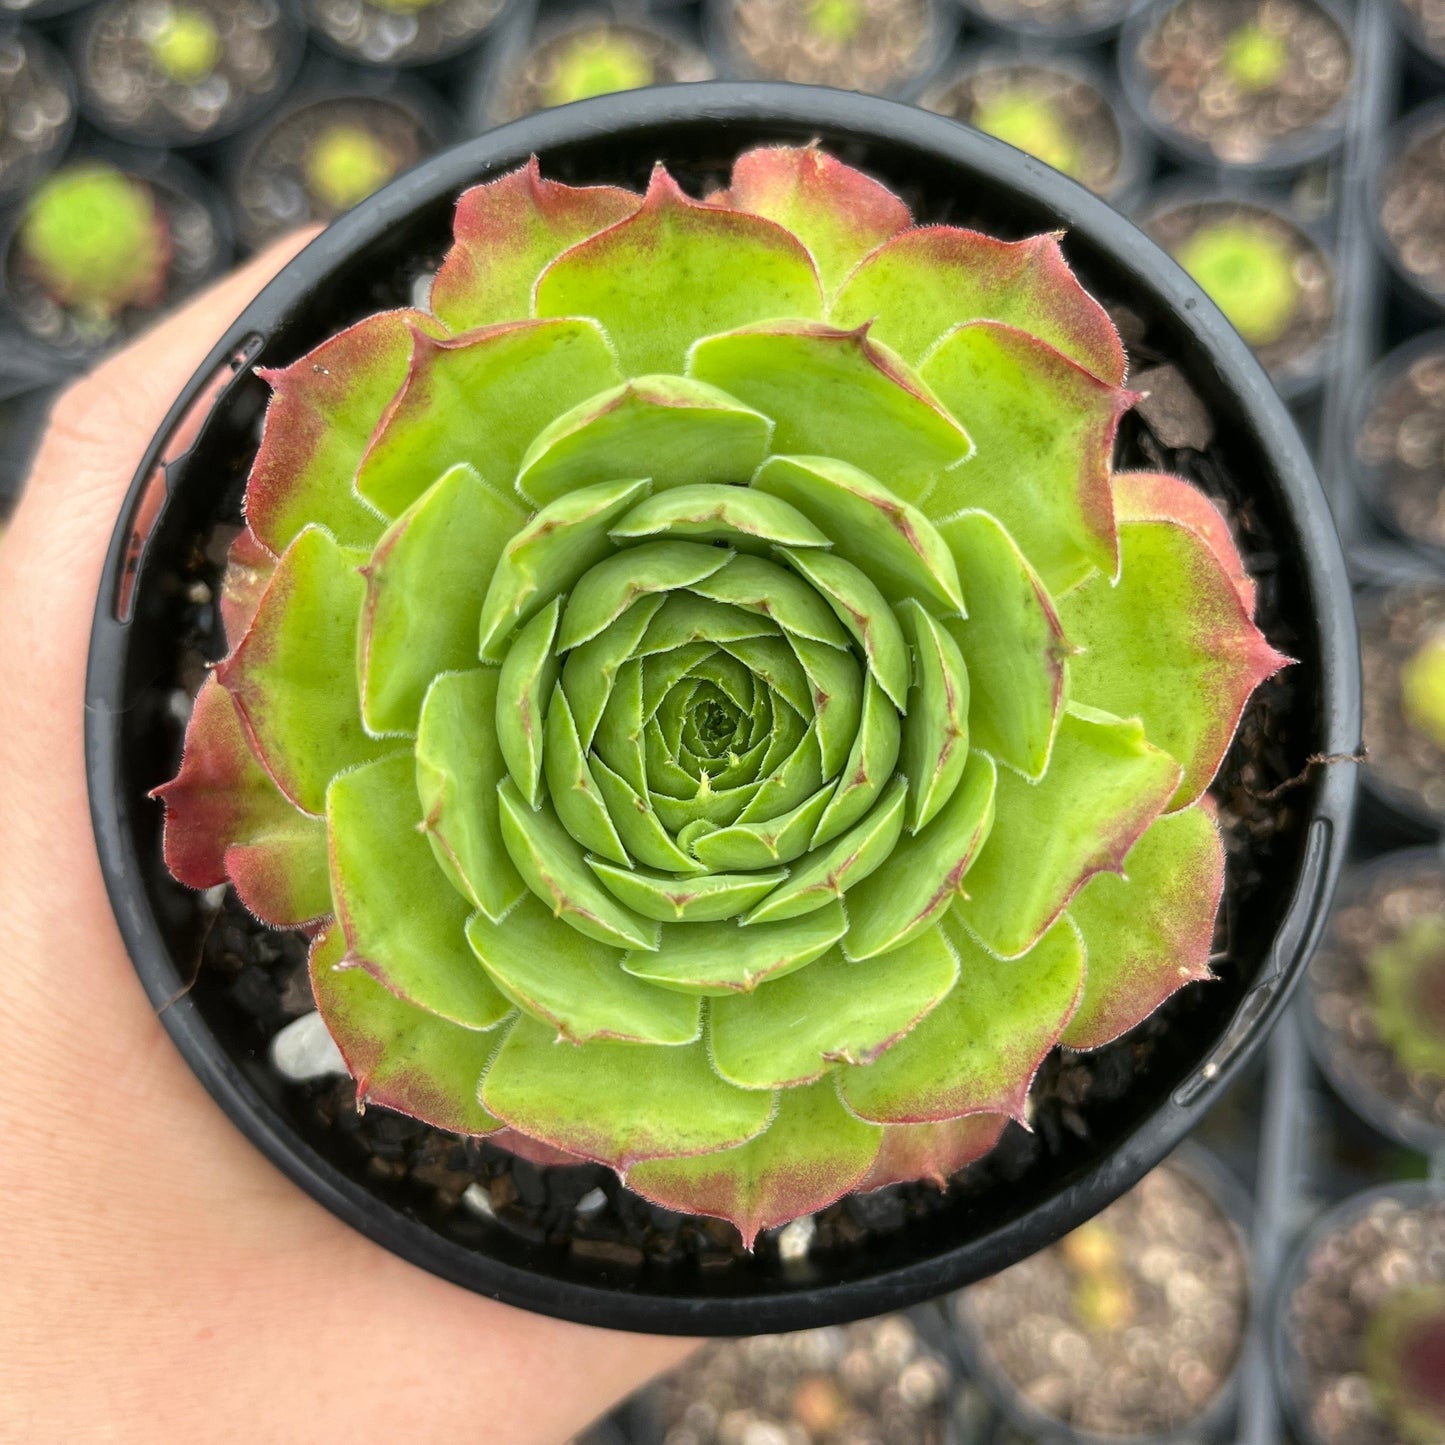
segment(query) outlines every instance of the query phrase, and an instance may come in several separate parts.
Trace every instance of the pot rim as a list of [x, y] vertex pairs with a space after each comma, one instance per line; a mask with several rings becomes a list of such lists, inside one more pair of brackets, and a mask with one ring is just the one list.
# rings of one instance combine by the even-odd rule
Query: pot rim
[[1182, 1139], [1277, 1020], [1323, 925], [1353, 811], [1354, 769], [1325, 768], [1313, 789], [1295, 889], [1267, 955], [1206, 1061], [1140, 1118], [1117, 1148], [1021, 1216], [984, 1229], [941, 1252], [863, 1276], [796, 1288], [719, 1296], [612, 1287], [535, 1272], [463, 1247], [370, 1193], [307, 1145], [222, 1048], [183, 985], [140, 879], [124, 795], [123, 688], [130, 624], [116, 616], [122, 583], [139, 575], [156, 501], [163, 501], [170, 438], [226, 397], [233, 374], [246, 371], [268, 337], [296, 316], [319, 279], [417, 210], [539, 154], [615, 135], [708, 123], [744, 144], [755, 142], [759, 128], [849, 137], [972, 172], [1056, 219], [1141, 282], [1202, 350], [1217, 387], [1250, 428], [1274, 476], [1285, 529], [1295, 542], [1317, 625], [1319, 741], [1330, 754], [1355, 751], [1360, 735], [1359, 666], [1349, 587], [1329, 508], [1293, 422], [1249, 350], [1186, 274], [1120, 215], [1075, 183], [999, 142], [938, 116], [878, 98], [777, 82], [701, 82], [607, 96], [532, 115], [437, 156], [336, 222], [276, 278], [234, 323], [181, 394], [138, 468], [108, 552], [93, 624], [86, 689], [86, 762], [97, 851], [123, 939], [148, 994], [188, 1064], [240, 1129], [295, 1182], [362, 1233], [429, 1271], [501, 1301], [579, 1322], [656, 1333], [732, 1335], [818, 1326], [893, 1310], [957, 1287], [1061, 1236], [1133, 1184]]

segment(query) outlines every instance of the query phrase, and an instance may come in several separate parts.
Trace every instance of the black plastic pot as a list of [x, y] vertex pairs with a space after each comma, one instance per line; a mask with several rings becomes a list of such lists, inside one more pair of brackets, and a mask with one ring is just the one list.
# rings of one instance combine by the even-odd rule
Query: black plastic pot
[[987, 0], [956, 0], [968, 16], [979, 25], [993, 32], [1033, 42], [1079, 44], [1104, 40], [1119, 28], [1127, 12], [1137, 0], [1116, 0], [1101, 7], [1102, 14], [1093, 18], [1084, 17], [1051, 25], [1026, 17], [1006, 18], [994, 12]]
[[[0, 202], [12, 204], [59, 163], [74, 135], [77, 105], [75, 79], [62, 57], [32, 29], [0, 24], [0, 61], [7, 70], [6, 93], [0, 101], [0, 145], [18, 139], [12, 109], [16, 97], [10, 87], [17, 81], [40, 75], [53, 83], [55, 101], [49, 129], [40, 147], [18, 156], [5, 156], [0, 174]], [[32, 112], [36, 109], [32, 91], [25, 101]], [[33, 129], [35, 122], [32, 114], [23, 124]]]
[[[1073, 183], [1005, 146], [939, 117], [870, 97], [765, 84], [698, 84], [613, 95], [532, 116], [439, 156], [362, 204], [314, 243], [240, 316], [181, 395], [139, 468], [110, 549], [95, 616], [86, 699], [87, 762], [98, 850], [122, 934], [145, 987], [182, 1053], [237, 1125], [295, 1181], [346, 1221], [417, 1265], [506, 1302], [594, 1324], [657, 1332], [731, 1334], [819, 1325], [894, 1309], [985, 1276], [1065, 1233], [1129, 1187], [1182, 1139], [1273, 1026], [1322, 926], [1352, 814], [1353, 768], [1306, 766], [1311, 755], [1349, 753], [1359, 744], [1359, 691], [1353, 613], [1330, 513], [1293, 425], [1251, 355], [1198, 289], [1127, 221]], [[721, 182], [737, 152], [758, 142], [816, 139], [901, 191], [922, 221], [971, 224], [1009, 238], [1060, 228], [1086, 286], [1150, 318], [1147, 351], [1174, 361], [1216, 418], [1218, 442], [1210, 452], [1160, 456], [1221, 494], [1248, 530], [1271, 639], [1301, 661], [1256, 704], [1270, 726], [1245, 779], [1237, 759], [1224, 767], [1241, 803], [1284, 784], [1283, 802], [1266, 802], [1272, 832], [1245, 851], [1231, 875], [1227, 939], [1215, 984], [1184, 992], [1126, 1041], [1090, 1057], [1101, 1082], [1111, 1070], [1127, 1084], [1096, 1089], [1079, 1107], [1087, 1138], [1061, 1126], [1056, 1104], [1038, 1109], [1033, 1135], [1011, 1127], [1002, 1146], [941, 1197], [913, 1185], [905, 1226], [877, 1228], [855, 1246], [784, 1261], [773, 1239], [717, 1268], [599, 1262], [565, 1246], [506, 1233], [480, 1218], [365, 1185], [361, 1169], [301, 1132], [292, 1096], [248, 1038], [224, 990], [190, 974], [205, 905], [166, 875], [159, 858], [160, 811], [146, 793], [173, 770], [179, 747], [179, 664], [184, 647], [216, 647], [216, 637], [179, 636], [189, 607], [179, 581], [199, 536], [235, 516], [267, 393], [254, 368], [287, 362], [358, 316], [404, 301], [447, 244], [453, 201], [462, 187], [539, 155], [544, 171], [560, 179], [643, 183], [659, 156], [699, 193]], [[1149, 439], [1132, 419], [1122, 445], [1124, 465], [1146, 465]]]
[[1313, 4], [1338, 26], [1350, 47], [1352, 71], [1350, 82], [1337, 104], [1317, 122], [1279, 140], [1273, 148], [1254, 161], [1229, 162], [1222, 160], [1208, 144], [1177, 129], [1158, 116], [1150, 102], [1151, 83], [1139, 59], [1140, 44], [1171, 7], [1173, 0], [1143, 0], [1135, 5], [1124, 25], [1117, 45], [1122, 90], [1140, 121], [1156, 136], [1163, 148], [1196, 167], [1214, 171], [1240, 171], [1262, 175], [1282, 174], [1327, 156], [1342, 144], [1352, 108], [1359, 62], [1354, 51], [1352, 20], [1338, 0], [1312, 0]]
[[1385, 188], [1394, 165], [1414, 146], [1430, 135], [1445, 136], [1445, 101], [1420, 106], [1399, 120], [1386, 138], [1371, 170], [1369, 196], [1370, 219], [1376, 241], [1389, 264], [1393, 286], [1416, 324], [1438, 324], [1445, 307], [1445, 287], [1434, 289], [1424, 276], [1410, 269], [1404, 262], [1395, 243], [1386, 230], [1382, 217]]

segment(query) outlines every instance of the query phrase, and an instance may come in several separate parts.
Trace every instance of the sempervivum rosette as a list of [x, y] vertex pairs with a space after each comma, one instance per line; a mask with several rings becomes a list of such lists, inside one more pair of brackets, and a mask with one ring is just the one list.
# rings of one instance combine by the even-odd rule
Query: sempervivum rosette
[[358, 1083], [358, 1095], [444, 1128], [609, 1164], [655, 1202], [732, 1219], [746, 1237], [860, 1188], [950, 1173], [991, 1147], [1055, 1043], [1089, 1049], [1122, 1034], [1207, 967], [1224, 859], [1204, 795], [1252, 689], [1282, 663], [1252, 623], [1253, 590], [1220, 515], [1176, 477], [1110, 474], [1127, 362], [1113, 326], [1068, 270], [1053, 236], [1009, 244], [954, 227], [916, 227], [898, 197], [815, 148], [750, 151], [722, 195], [694, 201], [659, 167], [645, 193], [552, 184], [532, 165], [466, 193], [429, 311], [375, 314], [268, 378], [274, 390], [224, 590], [232, 648], [199, 693], [179, 777], [164, 787], [168, 865], [195, 888], [228, 881], [263, 921], [313, 931], [312, 976], [319, 1008]]

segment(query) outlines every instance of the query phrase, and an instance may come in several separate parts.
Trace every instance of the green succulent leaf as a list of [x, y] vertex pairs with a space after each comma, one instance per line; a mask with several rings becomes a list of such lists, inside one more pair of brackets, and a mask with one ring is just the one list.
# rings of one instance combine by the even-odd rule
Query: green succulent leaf
[[641, 376], [590, 397], [537, 434], [521, 461], [517, 483], [519, 493], [540, 506], [600, 477], [647, 477], [656, 490], [724, 482], [751, 475], [767, 453], [772, 429], [770, 420], [713, 386], [677, 376]]
[[345, 938], [335, 925], [318, 936], [311, 948], [309, 967], [312, 990], [322, 1016], [356, 1083], [357, 1102], [394, 1109], [440, 1128], [464, 1135], [489, 1135], [502, 1126], [477, 1100], [478, 1082], [499, 1045], [499, 1033], [467, 1029], [396, 997], [366, 972], [345, 960]]
[[935, 1123], [885, 1125], [883, 1141], [873, 1167], [858, 1188], [861, 1193], [894, 1184], [927, 1179], [944, 1189], [953, 1175], [990, 1152], [998, 1142], [1009, 1121], [1004, 1115], [975, 1114]]
[[[524, 1016], [514, 1025], [487, 1072], [481, 1091], [481, 1105], [519, 1131], [576, 1155], [623, 1170], [647, 1159], [705, 1154], [740, 1144], [767, 1129], [777, 1105], [772, 1093], [737, 1089], [723, 1082], [710, 1066], [704, 1045], [662, 1046], [600, 1040], [578, 1046], [556, 1042], [555, 1029]], [[674, 1105], [664, 1112], [655, 1107], [660, 1097]], [[575, 1102], [588, 1099], [588, 1111], [579, 1113]]]
[[938, 814], [923, 829], [902, 838], [878, 868], [848, 895], [850, 930], [842, 948], [851, 959], [863, 960], [898, 949], [930, 927], [964, 890], [964, 881], [995, 825], [997, 769], [987, 754], [972, 752], [959, 782]]
[[529, 1016], [556, 1027], [558, 1038], [578, 1045], [596, 1038], [666, 1045], [689, 1044], [699, 1037], [700, 1009], [699, 999], [680, 992], [649, 987], [622, 969], [623, 953], [575, 930], [561, 931], [544, 903], [530, 894], [499, 924], [478, 913], [467, 920], [466, 939], [497, 988]]
[[635, 213], [640, 203], [636, 194], [613, 186], [574, 187], [543, 179], [534, 156], [525, 166], [466, 192], [458, 204], [454, 224], [455, 243], [433, 283], [430, 301], [436, 315], [456, 333], [529, 316], [537, 275], [547, 264], [571, 246]]
[[721, 199], [732, 206], [773, 220], [796, 234], [812, 254], [825, 290], [832, 294], [857, 263], [876, 247], [910, 226], [912, 218], [907, 206], [885, 186], [836, 160], [815, 146], [765, 148], [746, 153], [734, 165], [729, 189]]
[[835, 945], [847, 931], [847, 919], [841, 904], [835, 901], [796, 918], [741, 928], [732, 920], [664, 926], [657, 951], [627, 954], [622, 965], [628, 972], [664, 986], [711, 997], [753, 990], [761, 983], [801, 969]]
[[[619, 541], [632, 541], [661, 536], [705, 542], [721, 542], [738, 550], [766, 552], [772, 548], [826, 548], [832, 545], [830, 536], [789, 503], [754, 489], [718, 484], [700, 483], [677, 487], [640, 503], [612, 528], [610, 536]], [[755, 462], [746, 475], [757, 469]]]
[[907, 1124], [948, 1120], [976, 1113], [999, 1114], [1023, 1121], [1029, 1084], [1040, 1063], [1059, 1039], [1077, 1005], [1084, 978], [1085, 950], [1077, 932], [1066, 918], [1044, 933], [1025, 957], [1002, 961], [978, 946], [965, 930], [946, 924], [945, 931], [958, 956], [958, 983], [920, 1024], [874, 1062], [844, 1066], [837, 1075], [840, 1094], [849, 1109], [859, 1117], [882, 1123]]
[[1128, 852], [1122, 874], [1102, 873], [1088, 883], [1070, 905], [1069, 915], [1084, 939], [1088, 956], [1087, 978], [1079, 1009], [1062, 1038], [1064, 1043], [1075, 1050], [1097, 1048], [1133, 1028], [1183, 985], [1211, 977], [1209, 964], [1215, 921], [1224, 887], [1224, 852], [1216, 823], [1201, 805], [1158, 817]]
[[[410, 372], [359, 465], [355, 490], [384, 516], [397, 517], [433, 479], [455, 462], [466, 461], [501, 494], [509, 493], [528, 448], [541, 429], [621, 377], [604, 332], [589, 318], [508, 322], [457, 338], [437, 341], [417, 330]], [[514, 516], [506, 532], [515, 531], [527, 517], [524, 507], [513, 498]], [[612, 474], [636, 477], [636, 468]]]
[[422, 708], [416, 746], [416, 788], [424, 819], [424, 831], [439, 865], [463, 896], [492, 921], [500, 921], [526, 892], [526, 886], [506, 852], [501, 832], [498, 787], [508, 775], [505, 760], [493, 741], [500, 673], [496, 668], [439, 674], [430, 688]]
[[1088, 639], [1088, 648], [1070, 663], [1072, 695], [1082, 702], [1141, 718], [1150, 737], [1184, 764], [1184, 776], [1171, 806], [1184, 807], [1200, 796], [1218, 769], [1250, 693], [1287, 661], [1269, 645], [1252, 621], [1209, 545], [1189, 527], [1169, 521], [1130, 521], [1119, 527], [1124, 573], [1116, 586], [1097, 578], [1060, 602], [1061, 621], [1071, 635]]
[[510, 777], [499, 788], [501, 832], [508, 855], [531, 891], [552, 909], [553, 915], [581, 934], [620, 949], [656, 949], [659, 937], [657, 926], [624, 906], [599, 884], [588, 867], [585, 851], [566, 831], [549, 804], [534, 809], [527, 805]]
[[626, 375], [680, 371], [693, 340], [777, 316], [815, 319], [821, 315], [822, 298], [813, 261], [799, 239], [772, 221], [690, 201], [661, 166], [655, 169], [642, 204], [632, 217], [574, 246], [541, 272], [535, 290], [535, 314], [542, 316], [590, 316], [598, 320], [615, 343]]
[[601, 483], [571, 491], [539, 510], [505, 542], [490, 569], [484, 564], [492, 549], [482, 550], [483, 565], [476, 570], [485, 578], [490, 571], [481, 610], [479, 654], [484, 661], [501, 663], [505, 655], [505, 641], [515, 629], [556, 597], [564, 595], [589, 569], [613, 553], [608, 534], [612, 524], [650, 489], [646, 480], [621, 480]]
[[1006, 770], [999, 775], [994, 828], [976, 863], [968, 885], [969, 896], [955, 907], [955, 913], [989, 950], [1011, 960], [1031, 949], [1087, 880], [1103, 870], [1119, 871], [1128, 852], [1150, 823], [1165, 809], [1178, 786], [1182, 771], [1172, 757], [1150, 743], [1137, 720], [1125, 720], [1072, 704], [1062, 719], [1048, 772], [1037, 784]]
[[952, 552], [960, 574], [970, 579], [971, 609], [967, 618], [943, 618], [943, 624], [957, 643], [969, 676], [968, 727], [971, 743], [1033, 780], [1044, 776], [1067, 690], [1067, 659], [1073, 651], [1065, 639], [1053, 600], [1002, 524], [985, 511], [965, 511], [938, 525]]
[[[865, 328], [849, 332], [802, 324], [758, 326], [700, 340], [689, 354], [688, 375], [719, 387], [774, 420], [773, 451], [793, 456], [826, 457], [848, 464], [877, 479], [903, 501], [919, 506], [944, 474], [972, 455], [970, 437], [913, 372], [871, 340]], [[846, 410], [837, 408], [838, 396], [847, 395]]]
[[154, 791], [165, 803], [164, 857], [171, 874], [190, 887], [204, 889], [231, 881], [248, 909], [277, 928], [305, 924], [330, 913], [331, 905], [324, 822], [296, 808], [281, 792], [252, 753], [234, 702], [214, 675], [205, 681], [197, 698], [178, 776]]
[[664, 1207], [694, 1213], [721, 1215], [738, 1225], [745, 1247], [751, 1248], [759, 1232], [825, 1206], [857, 1186], [876, 1159], [884, 1131], [855, 1118], [841, 1106], [829, 1082], [781, 1092], [777, 1116], [765, 1132], [739, 1146], [694, 1158], [658, 1159], [633, 1166], [626, 1175], [629, 1187]]
[[759, 469], [752, 487], [787, 500], [811, 518], [827, 536], [834, 538], [834, 554], [848, 561], [867, 566], [869, 577], [892, 603], [912, 597], [947, 612], [964, 612], [964, 599], [952, 554], [928, 518], [858, 468], [823, 457], [773, 456]]
[[641, 916], [665, 922], [712, 922], [735, 917], [751, 908], [787, 875], [781, 871], [745, 873], [710, 873], [682, 878], [641, 869], [620, 868], [591, 857], [588, 863], [612, 895]]
[[495, 724], [497, 743], [514, 785], [532, 809], [541, 806], [547, 705], [560, 671], [554, 648], [561, 613], [562, 599], [556, 598], [522, 628], [499, 671]]
[[940, 931], [934, 928], [882, 957], [853, 963], [835, 949], [806, 968], [763, 983], [757, 990], [715, 999], [711, 1005], [709, 1036], [713, 1063], [723, 1078], [743, 1088], [788, 1088], [823, 1076], [834, 1063], [868, 1064], [913, 1030], [952, 988], [958, 976], [959, 961]]
[[298, 535], [283, 555], [265, 592], [252, 625], [234, 652], [218, 666], [214, 675], [232, 696], [260, 761], [288, 799], [314, 816], [325, 812], [327, 788], [333, 776], [393, 751], [396, 744], [373, 739], [363, 728], [355, 664], [359, 615], [367, 588], [359, 570], [365, 556], [340, 546], [325, 532], [312, 526]]
[[489, 488], [469, 465], [461, 464], [448, 470], [393, 523], [377, 545], [363, 571], [367, 586], [359, 638], [362, 714], [366, 729], [374, 735], [416, 733], [422, 702], [433, 679], [442, 672], [466, 669], [476, 660], [476, 618], [504, 538], [515, 517], [510, 502]]
[[391, 311], [371, 316], [333, 337], [285, 369], [257, 372], [273, 388], [260, 446], [247, 489], [244, 512], [251, 532], [278, 557], [308, 525], [324, 527], [344, 546], [371, 547], [380, 536], [386, 520], [357, 495], [352, 484], [375, 427], [408, 374], [417, 332], [438, 336], [445, 332], [435, 319], [413, 311]]
[[921, 367], [922, 378], [953, 411], [966, 418], [979, 450], [968, 466], [948, 475], [928, 499], [928, 514], [940, 518], [966, 508], [980, 508], [996, 516], [1055, 595], [1070, 589], [1096, 568], [1112, 580], [1117, 570], [1117, 543], [1109, 478], [1111, 456], [1119, 419], [1135, 399], [1133, 394], [1103, 383], [1054, 348], [1009, 327], [981, 321], [960, 327], [943, 338]]
[[993, 321], [1039, 339], [1114, 387], [1123, 384], [1127, 361], [1116, 329], [1101, 306], [1080, 286], [1065, 261], [1057, 236], [1038, 236], [1019, 242], [1005, 242], [968, 230], [943, 225], [909, 229], [879, 247], [853, 272], [830, 307], [828, 320], [843, 328], [871, 322], [877, 339], [917, 366], [948, 330], [977, 321]]
[[898, 608], [915, 657], [915, 678], [902, 731], [901, 749], [904, 773], [909, 783], [907, 827], [913, 834], [930, 822], [953, 794], [970, 759], [968, 723], [970, 680], [960, 649], [945, 626], [911, 598]]
[[467, 904], [440, 870], [421, 831], [422, 815], [414, 785], [415, 762], [409, 753], [401, 752], [335, 777], [327, 794], [327, 821], [331, 853], [332, 892], [348, 946], [347, 957], [409, 1003], [469, 1029], [488, 1029], [504, 1018], [511, 1008], [466, 947]]

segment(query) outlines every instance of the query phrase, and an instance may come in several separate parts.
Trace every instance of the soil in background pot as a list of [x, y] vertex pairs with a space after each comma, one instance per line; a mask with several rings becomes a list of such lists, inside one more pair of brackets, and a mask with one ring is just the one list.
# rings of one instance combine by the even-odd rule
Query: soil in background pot
[[922, 100], [923, 107], [965, 122], [1023, 150], [1109, 199], [1128, 178], [1124, 170], [1124, 138], [1115, 109], [1100, 87], [1063, 66], [1024, 62], [1000, 62], [975, 66], [929, 90]]
[[1443, 333], [1387, 358], [1367, 387], [1366, 410], [1356, 436], [1356, 456], [1364, 471], [1371, 501], [1393, 528], [1414, 542], [1445, 551], [1445, 337]]
[[1123, 1439], [1171, 1432], [1199, 1420], [1221, 1396], [1241, 1354], [1249, 1313], [1249, 1269], [1244, 1237], [1226, 1210], [1189, 1171], [1165, 1163], [1091, 1221], [1047, 1249], [954, 1297], [954, 1308], [993, 1389], [1010, 1391], [1031, 1410], [1089, 1435]]
[[936, 14], [932, 0], [716, 0], [716, 23], [727, 35], [729, 48], [746, 72], [760, 78], [829, 86], [877, 94], [895, 94], [907, 90], [931, 66], [937, 52]]
[[1445, 1149], [1445, 867], [1434, 853], [1389, 854], [1368, 867], [1341, 901], [1309, 972], [1308, 1001], [1316, 1029], [1313, 1039], [1322, 1066], [1340, 1091], [1372, 1124], [1409, 1146]]
[[[1319, 1225], [1307, 1241], [1279, 1302], [1283, 1384], [1309, 1445], [1425, 1445], [1432, 1437], [1405, 1429], [1386, 1396], [1379, 1364], [1371, 1358], [1370, 1337], [1387, 1310], [1418, 1291], [1445, 1289], [1445, 1196], [1421, 1187], [1374, 1193], [1346, 1204]], [[1445, 1379], [1436, 1362], [1435, 1382]]]
[[1411, 22], [1420, 44], [1437, 60], [1445, 62], [1445, 0], [1396, 0]]
[[1347, 93], [1354, 73], [1350, 40], [1337, 22], [1313, 0], [1178, 0], [1146, 28], [1127, 64], [1135, 65], [1151, 117], [1191, 148], [1202, 148], [1223, 164], [1257, 164], [1294, 145], [1333, 113]]
[[230, 133], [252, 121], [282, 93], [300, 61], [303, 39], [278, 0], [108, 0], [91, 12], [75, 51], [82, 102], [89, 120], [112, 135], [143, 144], [197, 145]]
[[714, 77], [713, 65], [701, 50], [676, 34], [635, 23], [619, 23], [599, 14], [540, 35], [514, 66], [508, 66], [492, 106], [497, 121], [510, 120], [531, 112], [595, 96], [648, 86], [705, 80]]
[[1445, 114], [1439, 114], [1422, 128], [1406, 130], [1401, 148], [1387, 166], [1380, 188], [1378, 220], [1398, 268], [1438, 304], [1445, 304]]
[[1284, 215], [1259, 203], [1224, 197], [1179, 203], [1154, 212], [1143, 222], [1145, 230], [1191, 274], [1251, 346], [1277, 386], [1286, 390], [1318, 380], [1325, 359], [1323, 351], [1336, 311], [1334, 268], [1321, 246]]
[[1445, 664], [1445, 584], [1421, 582], [1402, 586], [1362, 602], [1360, 612], [1363, 678], [1364, 740], [1369, 759], [1364, 777], [1410, 814], [1445, 820], [1445, 724], [1434, 720], [1431, 664], [1438, 660]]
[[229, 187], [239, 236], [246, 245], [258, 246], [279, 233], [313, 222], [332, 220], [436, 149], [438, 138], [432, 122], [402, 97], [359, 93], [322, 96], [296, 105], [252, 138]]
[[304, 0], [307, 21], [322, 43], [353, 61], [370, 66], [418, 65], [447, 59], [481, 40], [505, 8], [506, 0]]
[[23, 30], [10, 29], [0, 33], [0, 199], [8, 199], [23, 193], [58, 162], [69, 140], [76, 119], [72, 79], [61, 58], [38, 36]]
[[[652, 1387], [625, 1412], [636, 1440], [666, 1445], [868, 1445], [944, 1445], [951, 1372], [941, 1357], [926, 1345], [909, 1316], [898, 1314], [850, 1325], [712, 1344]], [[585, 1436], [574, 1445], [590, 1445]]]

